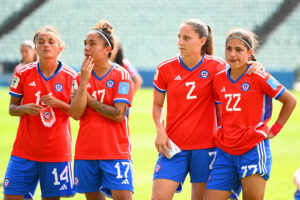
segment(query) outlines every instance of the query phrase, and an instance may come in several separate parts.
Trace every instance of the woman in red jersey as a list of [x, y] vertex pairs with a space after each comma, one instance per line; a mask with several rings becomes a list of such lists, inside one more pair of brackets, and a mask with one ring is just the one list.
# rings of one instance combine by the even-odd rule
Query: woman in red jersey
[[[241, 183], [243, 191], [243, 199], [248, 200], [260, 200], [264, 199], [265, 186], [270, 174], [272, 159], [269, 140], [276, 136], [288, 120], [296, 105], [296, 98], [268, 73], [261, 71], [248, 75], [246, 73], [250, 66], [247, 60], [255, 60], [254, 52], [258, 43], [255, 35], [251, 32], [238, 28], [229, 31], [226, 36], [226, 45], [225, 50], [226, 60], [230, 68], [222, 71], [217, 74], [213, 81], [213, 89], [215, 93], [216, 102], [221, 104], [222, 122], [216, 136], [217, 153], [216, 160], [213, 166], [207, 186], [205, 200], [224, 200], [228, 199], [231, 193], [232, 189], [238, 187]], [[267, 123], [272, 115], [272, 98], [279, 100], [282, 104], [280, 112], [276, 121], [272, 127], [268, 128]]]
[[15, 71], [9, 94], [11, 95], [9, 110], [10, 115], [15, 116], [20, 116], [20, 120], [17, 134], [6, 173], [4, 183], [4, 200], [22, 200], [24, 196], [29, 194], [32, 196], [39, 180], [40, 180], [42, 199], [58, 200], [62, 196], [69, 196], [74, 194], [73, 187], [73, 180], [71, 163], [72, 159], [71, 138], [69, 120], [69, 105], [73, 80], [75, 79], [77, 74], [69, 67], [57, 60], [58, 55], [62, 51], [64, 46], [60, 36], [54, 27], [49, 25], [38, 29], [34, 36], [35, 49], [39, 57], [38, 62], [34, 62], [26, 65], [20, 65]]
[[[214, 140], [214, 136], [217, 130], [214, 101], [212, 87], [212, 81], [215, 74], [224, 69], [226, 64], [224, 60], [213, 56], [213, 44], [212, 31], [209, 26], [197, 19], [190, 19], [185, 21], [180, 25], [178, 33], [178, 46], [180, 55], [167, 60], [158, 65], [154, 80], [153, 119], [156, 127], [157, 135], [155, 143], [157, 149], [160, 154], [154, 172], [154, 178], [152, 199], [172, 199], [175, 192], [180, 190], [187, 174], [190, 174], [192, 186], [192, 199], [202, 199], [205, 191], [206, 183], [216, 155]], [[167, 121], [166, 128], [164, 124], [163, 107], [166, 94], [167, 94]], [[181, 152], [173, 156], [173, 155], [181, 149]], [[255, 66], [252, 70], [256, 70]]]
[[85, 58], [82, 65], [80, 75], [78, 78], [79, 88], [74, 98], [71, 103], [71, 114], [76, 119], [80, 119], [80, 126], [76, 143], [74, 171], [75, 171], [75, 183], [78, 192], [85, 194], [87, 200], [104, 199], [100, 191], [116, 200], [120, 199], [124, 199], [128, 200], [132, 199], [133, 189], [133, 172], [130, 149], [129, 131], [128, 124], [128, 110], [131, 105], [134, 87], [129, 73], [122, 67], [109, 61], [109, 57], [114, 45], [112, 34], [112, 27], [109, 22], [102, 20], [86, 35], [84, 52]]

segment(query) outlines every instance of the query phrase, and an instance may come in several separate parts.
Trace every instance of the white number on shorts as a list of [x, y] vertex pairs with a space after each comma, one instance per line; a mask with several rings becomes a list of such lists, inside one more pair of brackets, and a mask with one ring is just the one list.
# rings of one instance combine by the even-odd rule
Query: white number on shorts
[[54, 174], [54, 178], [55, 182], [54, 180], [54, 185], [60, 185], [60, 182], [61, 181], [66, 180], [64, 181], [69, 182], [68, 173], [68, 166], [65, 166], [65, 167], [61, 174], [60, 173], [60, 181], [58, 180], [57, 168], [54, 168], [52, 172], [53, 176]]
[[243, 178], [246, 177], [248, 170], [248, 169], [251, 170], [253, 169], [252, 174], [255, 174], [257, 171], [257, 165], [250, 165], [246, 166], [242, 166], [241, 169], [244, 170], [242, 178], [243, 176]]
[[213, 167], [214, 161], [215, 163], [216, 155], [216, 151], [211, 151], [213, 152], [209, 152], [209, 156], [212, 157], [213, 157], [211, 162], [209, 166], [210, 171]]
[[190, 88], [188, 93], [186, 97], [188, 99], [195, 99], [198, 97], [195, 95], [191, 95], [194, 90], [196, 86], [195, 87], [195, 82], [187, 82], [184, 84], [188, 87], [191, 86], [191, 88]]
[[[238, 108], [237, 106], [239, 102], [241, 99], [241, 94], [225, 94], [225, 98], [228, 99], [226, 107], [226, 111], [241, 111], [241, 108]], [[231, 102], [234, 98], [235, 100], [235, 102], [232, 108], [229, 107]]]
[[100, 101], [102, 104], [104, 99], [105, 93], [105, 89], [101, 89], [103, 90], [98, 90], [93, 92], [92, 95], [96, 100], [97, 98], [97, 94], [102, 96], [100, 96]]
[[[123, 178], [122, 174], [121, 176], [120, 164], [118, 161], [114, 167], [117, 169], [117, 174], [116, 178], [118, 179]], [[127, 167], [126, 168], [126, 169], [124, 173], [124, 177], [126, 178], [127, 178], [128, 170], [129, 172], [130, 162], [121, 162], [122, 165]]]

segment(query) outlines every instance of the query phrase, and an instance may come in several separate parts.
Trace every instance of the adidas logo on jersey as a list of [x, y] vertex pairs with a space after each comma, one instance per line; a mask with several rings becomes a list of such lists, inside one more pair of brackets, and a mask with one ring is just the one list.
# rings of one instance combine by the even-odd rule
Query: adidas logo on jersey
[[221, 91], [221, 92], [225, 92], [226, 91], [224, 86]]
[[125, 179], [124, 182], [123, 180], [121, 184], [125, 184], [129, 185], [129, 183], [128, 179]]
[[60, 188], [59, 190], [62, 191], [63, 190], [67, 190], [68, 188], [64, 183]]
[[36, 86], [35, 81], [32, 82], [27, 85], [35, 87]]
[[180, 75], [177, 75], [174, 80], [181, 80], [181, 79]]

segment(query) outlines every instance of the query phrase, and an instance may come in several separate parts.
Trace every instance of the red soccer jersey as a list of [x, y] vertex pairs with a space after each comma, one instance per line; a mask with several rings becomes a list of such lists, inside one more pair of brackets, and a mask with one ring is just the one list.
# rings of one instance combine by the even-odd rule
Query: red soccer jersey
[[230, 69], [221, 72], [216, 75], [213, 84], [216, 101], [221, 104], [222, 110], [222, 127], [218, 130], [216, 142], [217, 146], [226, 152], [233, 155], [240, 155], [245, 153], [256, 146], [259, 143], [266, 138], [268, 129], [267, 124], [272, 114], [272, 98], [278, 99], [283, 93], [285, 89], [279, 82], [266, 72], [258, 72], [251, 75], [243, 74], [241, 77], [234, 81], [230, 78], [229, 73]]
[[54, 75], [49, 78], [44, 77], [39, 68], [38, 62], [34, 62], [26, 65], [20, 66], [16, 68], [9, 94], [13, 96], [22, 98], [22, 104], [34, 103], [43, 106], [44, 108], [37, 117], [27, 114], [20, 117], [20, 120], [17, 134], [12, 151], [12, 155], [35, 161], [48, 162], [64, 162], [72, 160], [72, 144], [70, 131], [69, 116], [58, 108], [45, 106], [40, 100], [41, 97], [50, 93], [56, 98], [69, 104], [72, 86], [72, 82], [76, 77], [76, 72], [69, 67], [61, 63]]
[[216, 73], [224, 69], [226, 63], [221, 59], [211, 56], [205, 55], [199, 63], [194, 68], [190, 69], [182, 62], [179, 56], [174, 57], [158, 65], [154, 80], [154, 88], [161, 93], [167, 92], [167, 116], [166, 131], [169, 138], [183, 150], [202, 149], [215, 147], [214, 140], [214, 136], [216, 133], [216, 121], [215, 108], [212, 87], [212, 80]]
[[[131, 159], [130, 148], [130, 143], [128, 123], [128, 110], [125, 119], [121, 122], [117, 122], [105, 117], [90, 107], [87, 107], [85, 112], [80, 121], [80, 126], [76, 143], [75, 154], [75, 160], [95, 160], [118, 159]], [[118, 65], [114, 65], [103, 77], [97, 77], [93, 70], [87, 87], [88, 93], [99, 101], [111, 106], [115, 103], [126, 103], [131, 106], [133, 95], [133, 83], [131, 80], [130, 74], [122, 67]], [[80, 81], [80, 76], [78, 76], [78, 85]]]

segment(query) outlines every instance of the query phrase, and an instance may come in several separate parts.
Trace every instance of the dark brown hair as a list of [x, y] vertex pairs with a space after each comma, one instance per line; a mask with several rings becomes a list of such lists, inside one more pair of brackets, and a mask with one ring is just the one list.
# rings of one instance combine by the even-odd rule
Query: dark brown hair
[[230, 30], [229, 30], [226, 35], [226, 44], [231, 37], [234, 38], [239, 38], [246, 44], [244, 44], [248, 49], [249, 50], [253, 50], [253, 52], [251, 56], [250, 55], [249, 60], [253, 61], [257, 61], [256, 60], [254, 53], [255, 50], [259, 44], [258, 39], [256, 38], [258, 38], [256, 34], [250, 31], [240, 28], [234, 28]]
[[[108, 21], [104, 20], [100, 20], [94, 27], [93, 30], [99, 31], [100, 32], [105, 35], [106, 39], [110, 42], [109, 43], [104, 39], [102, 35], [98, 34], [100, 35], [98, 36], [106, 42], [106, 46], [111, 46], [111, 49], [115, 48], [114, 47], [114, 41], [112, 33], [113, 33], [113, 26]], [[110, 51], [109, 56], [110, 58], [111, 53]]]
[[202, 47], [201, 51], [201, 55], [205, 54], [212, 55], [213, 55], [214, 51], [213, 50], [213, 35], [211, 27], [203, 22], [197, 19], [187, 19], [189, 20], [185, 20], [182, 24], [184, 24], [192, 26], [194, 30], [199, 36], [199, 38], [205, 37], [207, 38], [206, 42]]

